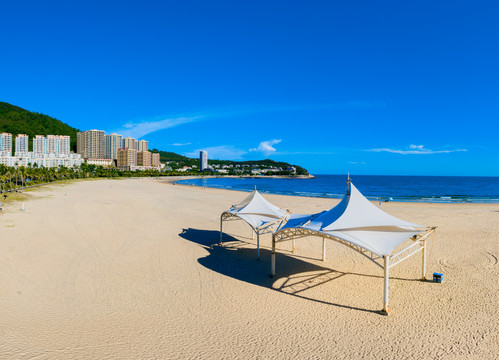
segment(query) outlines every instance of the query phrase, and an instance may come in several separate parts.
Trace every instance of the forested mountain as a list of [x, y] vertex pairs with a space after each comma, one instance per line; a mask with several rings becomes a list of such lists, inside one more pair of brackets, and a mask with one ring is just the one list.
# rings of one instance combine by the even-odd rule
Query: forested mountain
[[14, 139], [17, 134], [27, 134], [29, 137], [29, 150], [32, 151], [32, 140], [35, 135], [69, 135], [71, 138], [71, 148], [76, 152], [76, 135], [79, 130], [70, 126], [69, 125], [47, 115], [29, 111], [5, 102], [0, 102], [0, 133], [3, 132], [12, 133]]

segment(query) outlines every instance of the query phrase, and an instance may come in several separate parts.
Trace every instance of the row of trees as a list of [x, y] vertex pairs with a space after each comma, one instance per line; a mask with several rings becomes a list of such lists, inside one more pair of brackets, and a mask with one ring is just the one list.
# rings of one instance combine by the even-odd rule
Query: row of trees
[[133, 171], [124, 171], [113, 168], [109, 169], [94, 165], [83, 164], [79, 167], [67, 168], [62, 166], [58, 168], [18, 167], [9, 167], [0, 164], [0, 178], [1, 192], [7, 192], [51, 182], [57, 181], [86, 178], [93, 178], [104, 177], [108, 178], [121, 177], [151, 177], [164, 176], [185, 175], [185, 173], [173, 172], [164, 173], [157, 170]]

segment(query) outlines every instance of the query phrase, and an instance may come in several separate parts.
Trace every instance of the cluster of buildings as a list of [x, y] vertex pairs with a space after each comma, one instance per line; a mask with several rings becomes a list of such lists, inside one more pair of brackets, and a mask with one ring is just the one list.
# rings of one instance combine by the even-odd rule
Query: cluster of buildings
[[[160, 163], [160, 153], [151, 153], [148, 148], [148, 140], [139, 140], [129, 137], [124, 138], [117, 134], [105, 135], [104, 131], [96, 130], [77, 132], [77, 153], [71, 152], [71, 142], [70, 136], [62, 135], [36, 135], [33, 139], [33, 151], [29, 151], [29, 136], [24, 134], [16, 135], [14, 143], [12, 133], [0, 133], [0, 164], [12, 167], [17, 166], [61, 167], [78, 167], [84, 163], [107, 167], [117, 167], [122, 170], [133, 170], [159, 169], [165, 166]], [[13, 153], [13, 142], [15, 148]]]
[[[29, 136], [21, 133], [15, 137], [15, 151], [13, 156], [13, 144], [12, 133], [0, 133], [0, 164], [12, 167], [17, 166], [57, 167], [78, 167], [85, 162], [89, 164], [106, 167], [116, 167], [122, 170], [136, 170], [159, 169], [171, 170], [177, 162], [167, 162], [168, 167], [160, 163], [160, 154], [150, 152], [148, 148], [148, 141], [131, 138], [116, 134], [105, 135], [104, 131], [98, 130], [90, 130], [77, 133], [77, 153], [71, 152], [70, 136], [60, 135], [36, 135], [33, 139], [33, 151], [28, 151], [29, 145]], [[272, 166], [264, 167], [256, 165], [240, 164], [221, 165], [221, 164], [208, 165], [208, 152], [201, 150], [199, 158], [199, 172], [209, 171], [224, 174], [240, 174], [263, 175], [285, 171], [291, 174], [297, 173], [294, 167], [283, 168]], [[191, 171], [198, 166], [177, 167], [176, 171]]]
[[[269, 165], [268, 166], [253, 164], [216, 164], [208, 165], [208, 156], [207, 151], [201, 150], [199, 156], [199, 171], [201, 172], [205, 171], [214, 172], [220, 174], [243, 175], [252, 175], [256, 176], [267, 175], [273, 175], [285, 173], [292, 175], [296, 175], [296, 167], [292, 166], [282, 167]], [[185, 166], [176, 169], [176, 171], [185, 172], [195, 171], [198, 167], [195, 165], [190, 166]], [[170, 161], [166, 163], [166, 170], [173, 170], [174, 166], [179, 164], [175, 161]]]
[[151, 153], [148, 148], [148, 141], [144, 140], [139, 140], [129, 137], [122, 138], [122, 135], [116, 134], [105, 135], [103, 130], [90, 130], [77, 133], [77, 152], [86, 160], [87, 164], [92, 164], [100, 166], [109, 167], [115, 166], [122, 170], [129, 170], [133, 171], [138, 170], [159, 169], [163, 166], [160, 162], [160, 157], [159, 153]]
[[267, 166], [252, 164], [236, 164], [224, 165], [214, 164], [212, 171], [222, 174], [247, 175], [253, 175], [257, 176], [262, 175], [271, 175], [280, 174], [284, 172], [288, 173], [290, 175], [296, 175], [296, 168], [292, 166], [285, 167], [271, 166]]
[[28, 151], [29, 139], [28, 135], [22, 134], [17, 135], [15, 139], [15, 152], [12, 156], [12, 146], [13, 148], [12, 134], [3, 132], [0, 136], [0, 164], [12, 167], [17, 166], [59, 167], [61, 166], [66, 167], [80, 166], [84, 161], [81, 155], [72, 153], [70, 149], [70, 136], [51, 135], [43, 136], [37, 134], [33, 140], [33, 151]]

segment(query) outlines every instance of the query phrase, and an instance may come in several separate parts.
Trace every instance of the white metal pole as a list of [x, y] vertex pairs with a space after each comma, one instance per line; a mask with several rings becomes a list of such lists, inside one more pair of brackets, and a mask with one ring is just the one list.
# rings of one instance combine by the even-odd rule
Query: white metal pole
[[421, 280], [424, 281], [426, 281], [426, 260], [427, 256], [426, 249], [426, 240], [423, 240], [422, 257], [422, 276]]
[[323, 238], [323, 242], [322, 257], [322, 261], [325, 261], [326, 257], [326, 238]]
[[275, 275], [275, 260], [276, 262], [275, 255], [276, 246], [275, 243], [275, 236], [276, 235], [272, 234], [272, 247], [271, 264], [271, 275], [269, 276], [274, 277]]
[[385, 316], [389, 314], [389, 260], [390, 256], [384, 256], [384, 295], [383, 308], [382, 312]]
[[258, 231], [257, 234], [257, 257], [258, 261], [260, 258], [260, 254], [259, 239], [259, 235], [260, 235]]
[[223, 245], [222, 236], [223, 238], [222, 224], [223, 226], [223, 219], [221, 215], [220, 222], [220, 245]]

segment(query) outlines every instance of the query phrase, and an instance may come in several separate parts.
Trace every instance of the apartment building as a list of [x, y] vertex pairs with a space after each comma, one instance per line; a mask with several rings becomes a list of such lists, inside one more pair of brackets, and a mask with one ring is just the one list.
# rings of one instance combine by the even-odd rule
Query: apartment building
[[152, 153], [151, 156], [151, 166], [156, 167], [157, 167], [161, 166], [160, 159], [160, 154], [158, 153]]
[[122, 144], [122, 136], [114, 133], [110, 135], [104, 135], [105, 149], [105, 158], [110, 159], [117, 160], [118, 156], [118, 150], [123, 147]]
[[137, 165], [137, 150], [133, 149], [126, 148], [122, 148], [118, 150], [118, 152], [117, 167], [123, 170], [130, 170]]
[[90, 130], [83, 132], [77, 132], [77, 153], [81, 154], [85, 159], [92, 158], [96, 158], [100, 159], [105, 158], [105, 152], [104, 131], [98, 130]]
[[12, 154], [12, 134], [10, 133], [1, 133], [0, 136], [0, 156], [11, 156]]
[[40, 135], [36, 135], [34, 139], [33, 140], [33, 153], [40, 154], [48, 154], [48, 151], [47, 140], [44, 136]]
[[148, 151], [148, 141], [144, 140], [141, 140], [137, 142], [137, 150], [140, 152]]
[[18, 134], [15, 139], [15, 155], [18, 156], [22, 156], [28, 153], [29, 138], [28, 135], [24, 134]]
[[137, 154], [137, 161], [136, 165], [139, 166], [143, 166], [150, 167], [151, 165], [152, 159], [151, 152], [147, 151], [138, 151]]
[[136, 139], [129, 137], [127, 137], [123, 139], [123, 144], [122, 148], [132, 149], [134, 150], [138, 150], [138, 143]]

